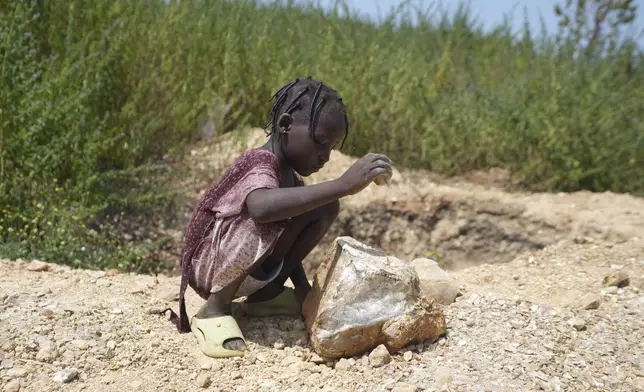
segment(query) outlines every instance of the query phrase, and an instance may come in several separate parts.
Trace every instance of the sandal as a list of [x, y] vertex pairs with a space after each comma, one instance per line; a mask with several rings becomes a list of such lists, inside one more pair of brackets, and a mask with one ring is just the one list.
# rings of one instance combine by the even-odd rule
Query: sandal
[[191, 328], [193, 333], [196, 337], [202, 352], [208, 357], [217, 358], [244, 357], [245, 351], [231, 350], [224, 348], [223, 344], [232, 339], [240, 339], [245, 340], [241, 331], [236, 321], [232, 316], [227, 315], [218, 317], [201, 319], [194, 317], [191, 320]]
[[270, 300], [258, 302], [241, 302], [241, 308], [247, 315], [255, 317], [286, 316], [300, 316], [302, 312], [301, 306], [296, 297], [295, 292], [292, 288], [286, 287], [280, 294]]

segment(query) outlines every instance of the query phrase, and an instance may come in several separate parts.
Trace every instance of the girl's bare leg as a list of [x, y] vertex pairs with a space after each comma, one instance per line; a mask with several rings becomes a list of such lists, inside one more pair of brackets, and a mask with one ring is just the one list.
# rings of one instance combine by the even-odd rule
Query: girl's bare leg
[[[195, 317], [200, 318], [212, 318], [231, 314], [231, 305], [235, 295], [239, 287], [247, 275], [243, 275], [219, 291], [210, 295], [207, 301], [196, 314]], [[237, 350], [241, 351], [246, 350], [246, 345], [242, 339], [231, 339], [224, 342], [223, 347], [229, 350]]]
[[293, 283], [298, 297], [302, 302], [311, 289], [302, 264], [303, 259], [307, 256], [326, 234], [339, 212], [339, 202], [335, 201], [291, 220], [280, 237], [272, 253], [258, 267], [265, 271], [250, 272], [252, 277], [262, 278], [266, 271], [270, 271], [283, 260], [282, 270], [276, 278], [263, 288], [247, 298], [248, 302], [266, 301], [280, 294], [284, 288], [284, 284], [289, 277]]
[[[295, 290], [299, 300], [303, 301], [310, 289], [309, 284], [302, 265], [302, 261], [320, 241], [324, 236], [339, 213], [339, 202], [335, 201], [291, 220], [278, 240], [273, 250], [250, 275], [258, 279], [263, 279], [267, 271], [271, 271], [282, 260], [284, 261], [280, 274], [270, 283], [263, 288], [247, 298], [248, 302], [264, 301], [275, 297], [283, 291], [286, 280], [290, 277], [295, 286]], [[210, 295], [206, 303], [196, 314], [196, 318], [211, 318], [231, 314], [231, 305], [240, 286], [248, 275], [244, 274], [223, 289]], [[232, 339], [223, 343], [224, 348], [231, 350], [245, 350], [246, 347], [242, 339]]]

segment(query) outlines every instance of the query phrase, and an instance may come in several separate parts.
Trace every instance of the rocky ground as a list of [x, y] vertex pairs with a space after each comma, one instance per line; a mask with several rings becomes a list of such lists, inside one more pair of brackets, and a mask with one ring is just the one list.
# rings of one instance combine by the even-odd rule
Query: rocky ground
[[[199, 354], [192, 334], [178, 334], [168, 321], [147, 311], [169, 306], [176, 308], [177, 277], [125, 275], [102, 272], [75, 270], [55, 265], [6, 261], [0, 262], [0, 356], [2, 360], [0, 380], [5, 391], [119, 391], [123, 390], [212, 391], [433, 391], [640, 391], [644, 389], [644, 245], [641, 240], [616, 244], [559, 244], [542, 251], [527, 253], [507, 264], [477, 266], [452, 273], [462, 283], [462, 294], [454, 304], [444, 308], [449, 332], [437, 342], [415, 345], [392, 356], [391, 360], [369, 360], [369, 355], [326, 362], [310, 351], [303, 321], [298, 318], [249, 319], [240, 314], [240, 325], [250, 343], [251, 353], [244, 359], [211, 360]], [[612, 271], [630, 277], [628, 286], [603, 288], [603, 277]], [[191, 292], [188, 299], [189, 312], [194, 312], [201, 301]]]
[[[0, 390], [5, 391], [263, 391], [637, 391], [644, 390], [644, 200], [627, 195], [578, 193], [561, 195], [509, 193], [502, 190], [503, 176], [480, 174], [461, 180], [444, 181], [426, 173], [406, 171], [397, 174], [389, 187], [369, 187], [365, 192], [343, 201], [344, 210], [332, 234], [350, 235], [405, 259], [436, 251], [462, 288], [456, 302], [444, 308], [449, 332], [438, 341], [414, 345], [390, 356], [378, 351], [339, 361], [326, 361], [311, 352], [303, 320], [296, 318], [249, 319], [236, 311], [251, 350], [244, 359], [212, 360], [201, 355], [191, 334], [178, 334], [170, 322], [148, 312], [170, 306], [177, 310], [178, 276], [121, 274], [114, 271], [73, 270], [59, 265], [27, 261], [0, 260]], [[193, 173], [184, 184], [201, 190], [234, 155], [234, 149], [222, 142], [194, 151]], [[334, 162], [311, 180], [318, 181], [339, 174], [353, 159], [337, 154]], [[188, 291], [188, 314], [196, 312], [201, 300]], [[313, 270], [328, 241], [308, 259], [309, 270]], [[257, 145], [259, 137], [248, 141], [248, 145]], [[172, 235], [181, 238], [178, 227]]]

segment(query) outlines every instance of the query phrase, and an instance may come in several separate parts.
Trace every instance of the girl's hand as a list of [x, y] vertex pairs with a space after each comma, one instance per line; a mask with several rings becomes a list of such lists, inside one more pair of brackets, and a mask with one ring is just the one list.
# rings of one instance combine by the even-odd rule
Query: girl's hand
[[379, 154], [369, 153], [353, 164], [338, 180], [346, 187], [348, 195], [356, 194], [365, 188], [379, 175], [387, 173], [392, 174], [391, 162], [390, 158], [383, 154]]

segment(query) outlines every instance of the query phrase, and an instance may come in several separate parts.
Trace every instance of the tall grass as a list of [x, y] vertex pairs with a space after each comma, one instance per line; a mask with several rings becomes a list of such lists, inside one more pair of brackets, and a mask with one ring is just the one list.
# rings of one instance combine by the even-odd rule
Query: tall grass
[[[311, 75], [338, 89], [347, 104], [352, 128], [344, 151], [355, 156], [371, 151], [386, 151], [398, 164], [452, 175], [492, 167], [507, 167], [518, 185], [534, 190], [644, 192], [644, 72], [641, 53], [631, 45], [622, 45], [601, 57], [576, 57], [573, 42], [512, 35], [507, 25], [486, 33], [474, 24], [466, 8], [454, 15], [435, 15], [409, 8], [377, 25], [340, 13], [342, 7], [327, 13], [316, 7], [219, 0], [206, 1], [44, 0], [0, 1], [0, 239], [0, 255], [41, 257], [75, 265], [149, 269], [149, 250], [141, 246], [123, 248], [110, 228], [116, 215], [166, 206], [172, 195], [158, 182], [168, 156], [180, 156], [184, 146], [200, 137], [199, 124], [210, 120], [217, 134], [266, 123], [269, 97], [277, 88], [296, 77]], [[419, 23], [411, 24], [410, 12]]]

